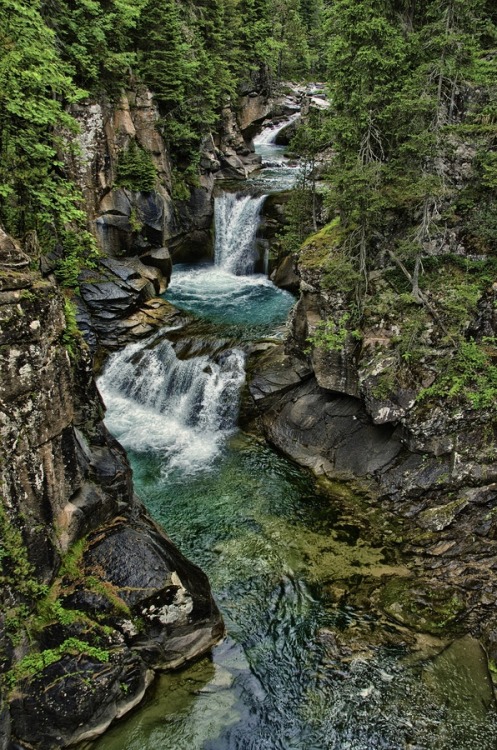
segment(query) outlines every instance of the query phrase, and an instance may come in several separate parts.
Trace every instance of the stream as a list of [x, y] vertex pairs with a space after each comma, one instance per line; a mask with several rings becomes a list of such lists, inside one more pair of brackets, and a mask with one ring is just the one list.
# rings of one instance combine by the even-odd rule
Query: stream
[[373, 612], [366, 599], [344, 597], [347, 588], [359, 590], [364, 580], [403, 573], [395, 551], [386, 547], [371, 515], [345, 488], [325, 486], [260, 441], [236, 428], [248, 346], [256, 339], [281, 339], [294, 298], [254, 271], [258, 263], [255, 238], [262, 201], [260, 190], [288, 189], [298, 174], [265, 132], [256, 147], [269, 165], [251, 180], [256, 194], [223, 193], [215, 199], [215, 263], [175, 266], [167, 299], [195, 316], [185, 331], [163, 330], [146, 341], [131, 345], [111, 357], [98, 384], [107, 407], [106, 425], [127, 449], [138, 493], [181, 550], [207, 573], [228, 630], [227, 638], [206, 657], [180, 672], [161, 675], [138, 710], [112, 728], [93, 746], [98, 750], [493, 750], [497, 745], [496, 714], [488, 709], [476, 671], [461, 662], [444, 669], [426, 653], [416, 653], [397, 629]]

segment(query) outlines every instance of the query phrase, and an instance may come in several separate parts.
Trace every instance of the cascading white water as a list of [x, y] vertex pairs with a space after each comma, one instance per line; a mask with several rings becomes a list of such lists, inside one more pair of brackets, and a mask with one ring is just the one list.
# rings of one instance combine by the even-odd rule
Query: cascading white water
[[172, 343], [164, 339], [155, 344], [155, 339], [144, 343], [130, 345], [112, 356], [99, 382], [99, 388], [108, 410], [106, 425], [126, 448], [138, 451], [154, 450], [162, 453], [169, 470], [178, 468], [188, 473], [207, 468], [218, 453], [221, 445], [236, 426], [240, 389], [245, 377], [243, 352], [236, 349], [227, 350], [214, 359], [204, 356], [183, 360], [177, 359]]
[[278, 134], [294, 121], [300, 116], [300, 112], [298, 112], [276, 126], [271, 125], [271, 126], [263, 129], [254, 139], [254, 145], [257, 146], [273, 144]]
[[[236, 425], [240, 389], [245, 377], [243, 351], [236, 349], [229, 349], [214, 357], [202, 356], [179, 361], [171, 342], [159, 335], [143, 343], [131, 345], [112, 356], [99, 382], [99, 388], [108, 410], [105, 424], [126, 448], [139, 452], [154, 451], [162, 454], [165, 472], [179, 469], [186, 474], [209, 469]], [[176, 270], [172, 279], [172, 287], [177, 286], [176, 293], [183, 309], [188, 309], [190, 300], [197, 314], [209, 303], [236, 320], [236, 313], [248, 321], [258, 321], [257, 315], [265, 314], [268, 292], [288, 310], [285, 293], [274, 289], [267, 278], [253, 275], [257, 256], [255, 244], [259, 213], [265, 197], [226, 193], [215, 199], [216, 238], [214, 267], [201, 266], [186, 270]]]
[[232, 193], [225, 193], [215, 198], [215, 265], [223, 271], [239, 276], [252, 274], [254, 269], [257, 258], [255, 244], [259, 213], [266, 196], [257, 197]]

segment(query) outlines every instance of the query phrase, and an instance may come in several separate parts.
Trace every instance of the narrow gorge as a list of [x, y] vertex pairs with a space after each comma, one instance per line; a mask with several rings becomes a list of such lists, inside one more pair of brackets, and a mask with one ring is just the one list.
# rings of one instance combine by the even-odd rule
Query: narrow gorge
[[491, 0], [429, 0], [424, 5], [394, 0], [109, 0], [0, 0], [0, 525], [0, 750], [447, 750], [494, 750], [497, 745], [497, 259], [497, 54], [497, 13]]
[[[451, 620], [460, 614], [459, 605], [440, 587], [437, 601], [427, 608], [419, 599], [419, 623], [411, 632], [395, 604], [414, 585], [413, 559], [402, 542], [399, 521], [371, 506], [371, 487], [361, 486], [359, 477], [390, 465], [399, 452], [399, 443], [370, 421], [355, 399], [328, 394], [317, 386], [308, 368], [281, 352], [290, 329], [281, 326], [296, 301], [253, 270], [268, 267], [257, 251], [257, 235], [265, 196], [257, 197], [264, 183], [274, 191], [297, 177], [298, 167], [282, 158], [282, 149], [270, 145], [278, 130], [269, 128], [256, 141], [264, 151], [263, 170], [240, 192], [219, 192], [215, 200], [214, 261], [174, 267], [167, 298], [192, 316], [140, 344], [132, 345], [112, 357], [98, 383], [108, 408], [106, 423], [128, 450], [139, 492], [156, 518], [173, 531], [175, 540], [208, 574], [228, 628], [228, 639], [207, 659], [175, 677], [167, 676], [158, 684], [142, 713], [112, 731], [96, 745], [100, 749], [151, 747], [172, 748], [285, 747], [353, 748], [404, 747], [410, 740], [444, 748], [448, 723], [450, 741], [492, 748], [497, 730], [493, 693], [483, 650], [472, 637], [446, 639]], [[342, 431], [332, 433], [339, 472], [354, 471], [357, 481], [330, 481], [338, 472], [327, 467], [317, 448], [307, 448], [302, 434], [312, 435], [317, 414], [329, 415]], [[306, 466], [312, 455], [319, 482], [265, 445], [255, 424], [258, 413], [279, 432], [267, 433], [274, 444]], [[259, 403], [278, 396], [293, 410], [281, 426]], [[249, 430], [248, 434], [235, 428], [247, 365], [250, 381], [242, 403], [242, 420]]]

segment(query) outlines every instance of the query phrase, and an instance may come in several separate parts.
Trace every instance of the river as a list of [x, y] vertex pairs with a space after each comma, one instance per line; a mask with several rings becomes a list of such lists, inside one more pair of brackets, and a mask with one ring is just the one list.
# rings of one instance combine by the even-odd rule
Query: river
[[257, 146], [270, 166], [254, 178], [255, 194], [223, 193], [216, 198], [215, 263], [175, 267], [167, 299], [196, 317], [181, 331], [163, 331], [112, 356], [98, 384], [108, 409], [106, 424], [128, 451], [138, 493], [184, 553], [207, 572], [229, 636], [210, 655], [178, 673], [163, 675], [153, 686], [144, 704], [130, 717], [116, 725], [96, 744], [97, 750], [447, 750], [490, 750], [497, 746], [496, 716], [485, 708], [480, 689], [459, 665], [444, 671], [426, 655], [429, 649], [415, 651], [398, 630], [375, 613], [366, 600], [345, 596], [347, 588], [359, 590], [366, 578], [402, 572], [402, 563], [381, 539], [360, 500], [338, 486], [331, 490], [254, 438], [243, 433], [236, 427], [240, 393], [245, 377], [245, 361], [251, 341], [283, 337], [286, 318], [295, 300], [253, 269], [257, 266], [255, 235], [263, 199], [259, 192], [290, 187], [297, 172], [265, 133]]

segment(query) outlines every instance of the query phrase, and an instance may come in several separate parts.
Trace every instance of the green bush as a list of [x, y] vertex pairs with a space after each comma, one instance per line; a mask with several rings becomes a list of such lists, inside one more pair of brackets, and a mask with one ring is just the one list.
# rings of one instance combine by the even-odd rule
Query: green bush
[[149, 153], [143, 149], [134, 140], [131, 141], [127, 150], [122, 152], [119, 158], [117, 168], [117, 177], [116, 184], [121, 187], [137, 192], [150, 192], [156, 189], [157, 177], [157, 173], [151, 157]]
[[442, 398], [458, 402], [469, 403], [474, 409], [494, 408], [497, 401], [497, 367], [494, 363], [497, 356], [497, 341], [493, 339], [486, 339], [481, 343], [471, 340], [461, 342], [460, 349], [444, 362], [445, 367], [439, 369], [441, 373], [433, 385], [422, 390], [418, 397], [419, 401], [431, 398]]
[[83, 230], [78, 232], [71, 230], [66, 230], [62, 233], [61, 242], [63, 249], [63, 255], [58, 262], [55, 271], [55, 276], [62, 286], [67, 288], [78, 289], [78, 279], [79, 275], [83, 269], [96, 268], [96, 264], [99, 254], [95, 239], [90, 232]]
[[76, 309], [74, 304], [70, 299], [66, 298], [64, 301], [64, 310], [66, 326], [62, 336], [62, 341], [68, 352], [71, 359], [76, 359], [78, 355], [78, 348], [81, 343], [82, 337], [77, 324], [76, 313]]
[[361, 339], [361, 333], [357, 330], [350, 330], [347, 325], [351, 317], [349, 313], [344, 313], [337, 323], [331, 319], [319, 322], [314, 333], [307, 338], [307, 342], [314, 347], [331, 351], [340, 351], [346, 345], [349, 336], [356, 340]]

